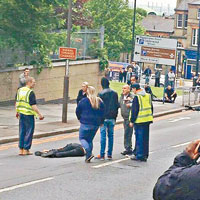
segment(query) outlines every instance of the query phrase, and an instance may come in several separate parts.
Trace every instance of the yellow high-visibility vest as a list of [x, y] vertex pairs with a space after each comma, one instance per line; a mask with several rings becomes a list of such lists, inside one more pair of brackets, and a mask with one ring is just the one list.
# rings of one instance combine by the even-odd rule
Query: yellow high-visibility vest
[[139, 112], [137, 118], [135, 122], [136, 124], [141, 123], [149, 122], [153, 121], [152, 107], [151, 102], [151, 98], [150, 94], [147, 94], [147, 92], [145, 96], [139, 95], [137, 95], [139, 103]]
[[16, 111], [19, 113], [26, 115], [33, 115], [37, 116], [37, 114], [32, 108], [32, 107], [29, 103], [29, 97], [32, 90], [30, 88], [26, 87], [21, 87], [23, 88], [18, 89], [17, 95], [16, 106]]

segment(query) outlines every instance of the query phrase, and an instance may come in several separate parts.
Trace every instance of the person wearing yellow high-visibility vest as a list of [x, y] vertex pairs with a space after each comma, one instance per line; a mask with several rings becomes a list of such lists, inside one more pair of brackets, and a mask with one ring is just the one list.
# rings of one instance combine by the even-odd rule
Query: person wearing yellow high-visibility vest
[[42, 115], [36, 105], [36, 98], [34, 93], [32, 89], [34, 88], [35, 84], [35, 79], [29, 76], [26, 80], [26, 86], [18, 89], [16, 99], [16, 113], [17, 111], [16, 117], [19, 118], [19, 155], [29, 155], [33, 154], [29, 151], [30, 149], [32, 144], [32, 140], [35, 126], [35, 121], [34, 117], [38, 116], [40, 120], [44, 119], [43, 115]]
[[130, 158], [133, 160], [140, 161], [147, 161], [149, 154], [149, 127], [151, 122], [152, 124], [153, 120], [153, 107], [151, 99], [151, 95], [145, 92], [145, 90], [140, 88], [140, 84], [136, 83], [132, 86], [133, 93], [134, 91], [135, 96], [133, 100], [132, 107], [130, 115], [130, 127], [134, 127], [136, 140], [135, 144], [135, 148], [133, 152], [134, 155]]

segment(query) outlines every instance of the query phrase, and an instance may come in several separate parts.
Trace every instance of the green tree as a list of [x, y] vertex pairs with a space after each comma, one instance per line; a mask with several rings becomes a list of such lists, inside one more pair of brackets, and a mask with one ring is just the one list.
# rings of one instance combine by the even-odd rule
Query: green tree
[[46, 65], [50, 62], [48, 58], [49, 53], [53, 44], [56, 35], [51, 31], [60, 26], [63, 22], [60, 17], [55, 14], [54, 8], [62, 5], [67, 4], [68, 1], [56, 0], [3, 0], [0, 4], [0, 47], [6, 43], [10, 48], [19, 47], [25, 51], [27, 55], [35, 53], [38, 59], [38, 64], [42, 65]]
[[[92, 27], [97, 28], [101, 26], [105, 26], [105, 39], [104, 43], [107, 50], [109, 59], [118, 60], [120, 56], [120, 53], [125, 52], [131, 52], [132, 42], [132, 26], [133, 10], [128, 7], [128, 2], [123, 0], [92, 0], [86, 4], [88, 11], [88, 15], [92, 16], [93, 20]], [[135, 33], [138, 34], [143, 34], [144, 32], [143, 28], [137, 23], [144, 17], [137, 12], [136, 20]]]

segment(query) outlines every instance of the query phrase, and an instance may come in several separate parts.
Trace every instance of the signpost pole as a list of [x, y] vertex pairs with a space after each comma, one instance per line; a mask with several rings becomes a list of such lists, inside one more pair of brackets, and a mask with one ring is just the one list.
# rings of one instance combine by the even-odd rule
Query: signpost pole
[[135, 42], [135, 28], [136, 14], [136, 0], [134, 0], [134, 7], [133, 20], [132, 35], [132, 45], [131, 58], [131, 62], [135, 61], [134, 60], [134, 56]]
[[[67, 59], [66, 62], [66, 66], [64, 80], [64, 85], [63, 98], [63, 102], [62, 117], [62, 121], [63, 123], [67, 123], [67, 115], [68, 107], [69, 91], [69, 59]], [[69, 0], [68, 14], [68, 18], [67, 41], [67, 47], [70, 47], [71, 30], [72, 20], [72, 0]]]
[[67, 123], [67, 116], [68, 106], [69, 90], [69, 59], [67, 59], [66, 62], [66, 66], [64, 79], [64, 83], [63, 98], [63, 104], [62, 117], [62, 121], [63, 123]]

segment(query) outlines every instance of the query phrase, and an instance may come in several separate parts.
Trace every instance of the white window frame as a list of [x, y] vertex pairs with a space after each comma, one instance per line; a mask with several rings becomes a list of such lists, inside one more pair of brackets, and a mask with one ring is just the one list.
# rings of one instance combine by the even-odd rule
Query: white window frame
[[197, 46], [198, 44], [198, 29], [192, 29], [192, 46]]
[[[183, 28], [183, 16], [185, 15], [181, 14], [178, 14], [177, 17], [177, 28]], [[181, 22], [181, 26], [179, 26], [179, 22]], [[179, 17], [179, 16], [182, 16], [180, 20]]]
[[[184, 14], [184, 28], [187, 29], [188, 23], [188, 14]], [[187, 26], [186, 27], [186, 25], [187, 25]]]
[[197, 15], [197, 19], [200, 19], [200, 8], [198, 8]]

